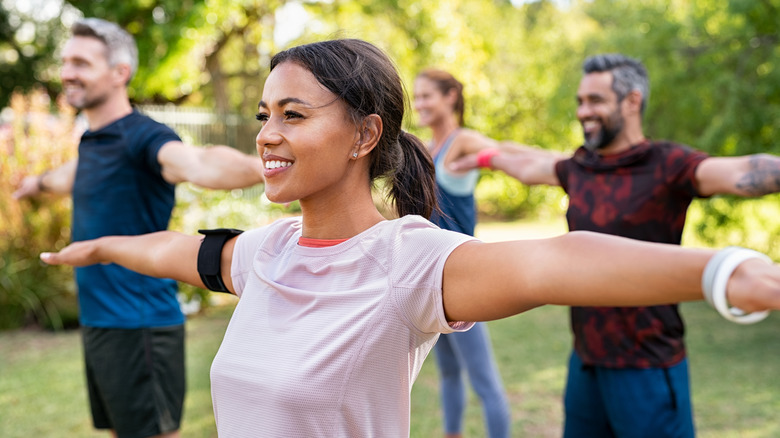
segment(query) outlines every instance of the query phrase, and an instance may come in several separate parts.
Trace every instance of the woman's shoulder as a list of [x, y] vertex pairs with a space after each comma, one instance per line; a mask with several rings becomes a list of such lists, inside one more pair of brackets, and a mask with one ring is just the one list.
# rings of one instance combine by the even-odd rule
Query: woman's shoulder
[[427, 279], [435, 282], [439, 275], [447, 258], [453, 250], [464, 243], [475, 239], [471, 236], [464, 234], [442, 229], [420, 216], [406, 216], [396, 220], [393, 229], [393, 233], [385, 243], [388, 250], [388, 263], [389, 271], [403, 276], [396, 278], [397, 285], [406, 284], [414, 284], [421, 279]]
[[392, 227], [392, 236], [399, 254], [404, 254], [410, 251], [418, 253], [437, 252], [475, 238], [464, 234], [442, 229], [423, 217], [415, 215], [408, 215], [401, 218], [391, 221]]
[[296, 235], [300, 233], [301, 227], [301, 217], [290, 217], [278, 219], [266, 225], [248, 230], [243, 233], [239, 241], [256, 247], [262, 243], [267, 243], [270, 241], [280, 241], [284, 242], [288, 241]]
[[485, 148], [497, 148], [499, 143], [494, 139], [474, 130], [466, 128], [460, 128], [456, 136], [453, 140], [450, 156], [448, 158], [452, 160], [456, 159], [463, 155], [473, 153]]
[[467, 128], [461, 128], [457, 130], [457, 134], [454, 139], [454, 141], [459, 143], [464, 142], [483, 142], [492, 141], [492, 139], [484, 134], [475, 130]]
[[[439, 227], [423, 217], [418, 215], [410, 215], [412, 214], [386, 221], [386, 227], [388, 231], [395, 235], [400, 235], [418, 230], [434, 230], [439, 230]], [[423, 231], [427, 233], [431, 231]]]

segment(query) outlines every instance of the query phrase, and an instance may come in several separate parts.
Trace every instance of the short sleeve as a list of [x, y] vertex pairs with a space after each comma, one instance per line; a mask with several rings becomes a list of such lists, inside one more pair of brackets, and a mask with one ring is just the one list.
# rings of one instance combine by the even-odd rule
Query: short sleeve
[[569, 159], [560, 160], [555, 163], [554, 168], [556, 175], [561, 187], [564, 191], [568, 193], [568, 177], [569, 171], [568, 166], [571, 161], [571, 158], [567, 158]]
[[683, 145], [678, 145], [670, 144], [664, 158], [664, 168], [668, 169], [667, 177], [669, 178], [668, 184], [673, 187], [679, 192], [683, 193], [691, 197], [695, 197], [699, 196], [695, 173], [700, 163], [710, 156], [706, 153]]
[[231, 265], [231, 276], [235, 293], [239, 297], [241, 297], [249, 276], [252, 270], [252, 263], [254, 256], [262, 241], [265, 234], [263, 228], [252, 230], [245, 232], [238, 236], [233, 251], [233, 255]]
[[471, 236], [439, 228], [420, 218], [420, 221], [406, 223], [396, 239], [391, 266], [391, 275], [395, 292], [396, 303], [409, 324], [424, 333], [463, 331], [468, 329], [474, 324], [470, 322], [448, 322], [445, 317], [442, 297], [443, 269], [450, 254], [459, 246], [466, 242], [477, 240]]
[[129, 151], [131, 157], [138, 157], [139, 160], [143, 160], [142, 165], [152, 170], [156, 173], [161, 173], [162, 169], [158, 159], [159, 150], [167, 143], [173, 141], [181, 141], [180, 137], [176, 134], [174, 130], [167, 126], [139, 113], [137, 116], [126, 122], [133, 126], [129, 126], [124, 131], [129, 136], [136, 137], [127, 143], [133, 148]]
[[300, 218], [279, 219], [271, 224], [255, 229], [247, 231], [239, 235], [233, 250], [233, 255], [231, 265], [231, 276], [236, 296], [241, 297], [248, 281], [254, 269], [254, 261], [258, 252], [263, 246], [268, 244], [269, 237], [274, 233], [279, 234], [276, 237], [278, 241], [297, 241], [297, 238], [300, 234]]

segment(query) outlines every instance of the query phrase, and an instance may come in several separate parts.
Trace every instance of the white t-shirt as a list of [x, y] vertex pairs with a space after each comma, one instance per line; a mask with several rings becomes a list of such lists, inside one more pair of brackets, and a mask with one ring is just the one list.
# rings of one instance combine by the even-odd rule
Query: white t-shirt
[[301, 218], [284, 219], [239, 236], [233, 253], [232, 278], [239, 301], [211, 369], [212, 396], [219, 437], [400, 437], [409, 435], [410, 391], [424, 360], [441, 333], [468, 330], [473, 324], [465, 322], [448, 324], [444, 315], [441, 290], [443, 265], [452, 250], [473, 237], [440, 229], [418, 215], [380, 223], [343, 243], [323, 249], [299, 246]]

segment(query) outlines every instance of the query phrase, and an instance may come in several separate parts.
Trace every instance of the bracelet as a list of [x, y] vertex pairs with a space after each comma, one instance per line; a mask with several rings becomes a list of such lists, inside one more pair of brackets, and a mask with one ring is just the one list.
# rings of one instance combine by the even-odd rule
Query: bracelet
[[717, 252], [708, 262], [702, 275], [702, 288], [706, 301], [712, 306], [726, 319], [733, 322], [743, 324], [750, 324], [758, 322], [764, 319], [769, 315], [769, 311], [747, 313], [740, 309], [729, 305], [726, 296], [726, 286], [734, 270], [743, 262], [750, 259], [757, 258], [772, 263], [769, 257], [759, 252], [739, 247], [728, 247]]
[[46, 189], [43, 183], [43, 178], [50, 172], [47, 170], [42, 173], [38, 176], [37, 183], [37, 187], [39, 192], [41, 193], [46, 192]]
[[491, 165], [492, 158], [500, 153], [500, 150], [495, 148], [486, 148], [480, 150], [477, 154], [477, 163], [480, 168], [487, 168], [492, 169], [492, 163]]

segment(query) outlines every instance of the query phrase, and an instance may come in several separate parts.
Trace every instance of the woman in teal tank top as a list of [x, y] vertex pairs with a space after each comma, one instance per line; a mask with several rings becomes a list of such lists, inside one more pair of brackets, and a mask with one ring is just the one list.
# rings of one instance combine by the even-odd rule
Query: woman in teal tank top
[[[498, 142], [475, 131], [463, 128], [464, 97], [462, 84], [446, 71], [429, 69], [419, 74], [414, 83], [414, 106], [419, 118], [419, 124], [431, 129], [432, 139], [428, 147], [436, 167], [437, 199], [442, 213], [432, 215], [431, 220], [442, 228], [472, 235], [476, 224], [476, 210], [474, 198], [474, 191], [479, 175], [478, 170], [455, 173], [447, 169], [448, 164], [465, 155], [478, 153], [482, 149], [498, 148]], [[441, 382], [441, 396], [446, 437], [461, 437], [463, 418], [466, 402], [465, 373], [482, 404], [488, 437], [510, 437], [510, 413], [501, 378], [494, 360], [487, 325], [478, 322], [472, 329], [466, 332], [441, 335], [434, 349]]]

